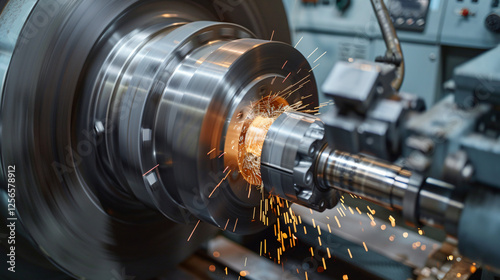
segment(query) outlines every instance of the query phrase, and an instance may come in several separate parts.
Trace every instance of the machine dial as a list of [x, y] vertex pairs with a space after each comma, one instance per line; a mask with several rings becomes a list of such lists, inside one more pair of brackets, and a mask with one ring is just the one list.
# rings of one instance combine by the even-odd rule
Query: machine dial
[[492, 32], [496, 33], [500, 33], [500, 15], [497, 13], [491, 13], [491, 14], [487, 16], [485, 20], [485, 24], [486, 28]]

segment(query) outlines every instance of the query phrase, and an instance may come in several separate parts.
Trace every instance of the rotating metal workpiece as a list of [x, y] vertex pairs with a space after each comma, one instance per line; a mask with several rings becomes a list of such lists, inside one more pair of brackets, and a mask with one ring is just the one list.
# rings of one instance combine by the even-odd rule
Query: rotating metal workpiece
[[[2, 32], [10, 34], [8, 48], [2, 55], [2, 61], [7, 61], [2, 70], [2, 138], [1, 145], [2, 167], [16, 166], [16, 214], [19, 218], [19, 236], [36, 245], [33, 251], [18, 253], [18, 260], [40, 253], [57, 267], [75, 277], [90, 279], [111, 279], [116, 272], [147, 279], [158, 275], [187, 256], [217, 231], [201, 221], [239, 233], [255, 232], [265, 227], [264, 223], [251, 218], [265, 191], [248, 184], [240, 172], [240, 137], [248, 119], [256, 114], [259, 102], [271, 95], [278, 111], [299, 106], [315, 108], [318, 104], [314, 78], [307, 60], [287, 43], [290, 37], [281, 1], [242, 1], [235, 7], [219, 6], [211, 1], [10, 1], [4, 11], [13, 20], [11, 25], [2, 25]], [[35, 277], [24, 270], [25, 278]], [[271, 212], [266, 223], [273, 223]], [[7, 183], [3, 191], [7, 195]]]
[[[225, 228], [228, 220], [233, 224], [240, 220], [234, 232], [254, 232], [264, 225], [243, 218], [251, 216], [260, 196], [257, 192], [247, 200], [247, 183], [240, 178], [237, 157], [239, 135], [247, 115], [251, 114], [251, 103], [258, 101], [272, 92], [288, 94], [306, 74], [310, 68], [300, 54], [291, 47], [282, 43], [250, 39], [254, 35], [248, 30], [236, 25], [210, 22], [197, 22], [170, 26], [162, 32], [155, 31], [147, 44], [142, 34], [119, 43], [104, 63], [100, 63], [95, 82], [91, 83], [95, 98], [79, 103], [89, 107], [80, 108], [94, 118], [82, 124], [84, 131], [94, 127], [98, 134], [105, 135], [102, 149], [97, 156], [103, 156], [104, 174], [114, 173], [122, 191], [132, 194], [145, 204], [158, 210], [171, 219], [181, 223], [199, 220], [207, 221], [221, 228]], [[135, 56], [124, 61], [120, 59], [129, 55], [129, 48], [139, 48]], [[304, 73], [287, 77], [290, 72], [305, 66]], [[296, 92], [287, 98], [292, 102], [299, 102], [300, 96]], [[89, 173], [97, 173], [100, 169], [89, 166]], [[225, 215], [220, 215], [223, 209], [233, 209]], [[306, 90], [315, 91], [311, 84]], [[231, 188], [229, 194], [226, 185], [227, 181]], [[113, 69], [122, 69], [118, 73]]]

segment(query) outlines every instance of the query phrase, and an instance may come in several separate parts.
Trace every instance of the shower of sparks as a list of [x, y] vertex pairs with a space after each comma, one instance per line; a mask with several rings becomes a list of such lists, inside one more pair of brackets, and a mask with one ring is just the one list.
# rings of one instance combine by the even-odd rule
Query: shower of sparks
[[[291, 209], [288, 201], [279, 197], [266, 192], [260, 177], [261, 152], [267, 131], [275, 120], [282, 114], [286, 112], [301, 112], [313, 114], [318, 113], [320, 108], [332, 105], [333, 101], [324, 102], [317, 106], [312, 102], [314, 95], [309, 92], [304, 92], [304, 88], [311, 82], [312, 72], [319, 64], [315, 65], [312, 69], [307, 68], [294, 70], [290, 69], [291, 65], [287, 59], [282, 65], [281, 70], [291, 71], [286, 77], [280, 76], [282, 83], [277, 82], [276, 84], [283, 85], [284, 89], [277, 91], [268, 91], [261, 99], [251, 103], [250, 110], [246, 111], [244, 118], [240, 112], [237, 118], [241, 127], [241, 134], [237, 144], [239, 172], [248, 183], [248, 196], [249, 200], [255, 187], [253, 197], [261, 197], [260, 204], [254, 207], [251, 221], [261, 223], [265, 226], [273, 226], [275, 237], [269, 241], [273, 243], [277, 242], [278, 247], [271, 250], [271, 243], [268, 251], [266, 238], [260, 242], [259, 254], [280, 264], [285, 261], [283, 254], [288, 250], [296, 246], [297, 232], [303, 226], [304, 233], [307, 234], [307, 228], [302, 223], [302, 218]], [[210, 198], [232, 172], [227, 165], [223, 172], [225, 176], [212, 191], [208, 197]], [[328, 253], [328, 258], [332, 257], [327, 244], [322, 244], [320, 225], [313, 224], [318, 231], [318, 241], [320, 246], [325, 246]], [[217, 156], [218, 151], [214, 147], [207, 155]], [[235, 219], [232, 231], [236, 231], [239, 220]], [[223, 230], [229, 230], [230, 219], [228, 219]], [[325, 56], [326, 52], [316, 58], [315, 63]], [[272, 79], [271, 85], [275, 85], [278, 75]], [[311, 57], [318, 51], [317, 47], [307, 58]], [[297, 70], [297, 75], [302, 72], [300, 79], [293, 76]], [[295, 99], [291, 105], [288, 101], [293, 95]], [[323, 267], [326, 271], [326, 256], [323, 260]], [[193, 235], [200, 221], [199, 220], [189, 238]], [[273, 30], [270, 41], [274, 39], [275, 32]], [[295, 49], [303, 39], [302, 37], [295, 45]], [[222, 158], [227, 152], [223, 152], [217, 158]], [[315, 251], [312, 247], [310, 252], [313, 257]], [[332, 232], [331, 227], [327, 223], [328, 231]], [[337, 217], [335, 218], [340, 228], [340, 223]], [[343, 210], [340, 215], [346, 216]], [[306, 279], [308, 279], [307, 271], [305, 273]], [[301, 92], [300, 96], [297, 92]]]
[[201, 220], [198, 220], [197, 224], [196, 225], [190, 235], [188, 239], [186, 240], [189, 242], [194, 233], [198, 226]]
[[227, 178], [231, 172], [231, 170], [229, 170], [229, 171], [226, 175], [213, 190], [210, 194], [209, 197], [210, 198], [219, 187]]
[[[270, 195], [270, 196], [261, 200], [260, 212], [260, 221], [265, 225], [269, 225], [269, 216], [277, 216], [279, 217], [273, 227], [276, 238], [279, 245], [276, 251], [272, 251], [277, 255], [273, 259], [279, 263], [282, 263], [282, 256], [288, 249], [296, 246], [296, 238], [295, 234], [297, 231], [297, 226], [299, 223], [299, 218], [292, 210], [288, 201], [275, 196]], [[264, 247], [263, 254], [261, 249], [261, 254], [272, 259], [271, 252], [267, 252], [267, 240], [265, 240], [261, 243]]]
[[[311, 82], [311, 79], [307, 80], [310, 76], [311, 75], [307, 75], [307, 76], [301, 79], [301, 80], [294, 84], [286, 88], [284, 92], [285, 92], [281, 97], [285, 99], [286, 99], [299, 90], [301, 90], [304, 86], [310, 82]], [[288, 107], [296, 111], [302, 111], [307, 107], [310, 105], [307, 105], [302, 108], [303, 103], [301, 102], [303, 101], [299, 101], [291, 105]], [[289, 90], [292, 88], [298, 86], [296, 85], [300, 84], [296, 89], [292, 90]]]
[[157, 165], [145, 173], [144, 172], [143, 177], [150, 173], [154, 170], [160, 165], [158, 163]]
[[[251, 104], [250, 112], [242, 123], [243, 123], [241, 135], [238, 146], [238, 164], [241, 172], [246, 181], [257, 186], [261, 184], [260, 163], [261, 152], [266, 133], [276, 118], [285, 112], [290, 111], [298, 111], [308, 113], [314, 113], [318, 110], [305, 110], [311, 105], [306, 103], [302, 99], [296, 103], [290, 104], [286, 101], [291, 95], [304, 88], [305, 85], [311, 82], [310, 75], [308, 75], [291, 85], [289, 85], [283, 90], [266, 95], [260, 100]], [[282, 84], [290, 80], [292, 73], [291, 72], [283, 79]], [[287, 61], [284, 61], [283, 68], [287, 65]], [[274, 84], [276, 76], [271, 83]]]

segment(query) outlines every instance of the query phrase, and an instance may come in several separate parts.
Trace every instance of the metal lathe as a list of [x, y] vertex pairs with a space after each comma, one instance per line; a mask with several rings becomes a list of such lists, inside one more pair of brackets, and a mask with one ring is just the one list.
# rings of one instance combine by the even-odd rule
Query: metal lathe
[[[497, 1], [395, 1], [161, 0], [12, 0], [0, 2], [0, 217], [1, 279], [387, 279], [498, 279], [500, 271], [500, 63], [500, 13]], [[350, 23], [362, 25], [363, 37], [350, 32]], [[423, 56], [421, 51], [430, 51], [434, 56]]]

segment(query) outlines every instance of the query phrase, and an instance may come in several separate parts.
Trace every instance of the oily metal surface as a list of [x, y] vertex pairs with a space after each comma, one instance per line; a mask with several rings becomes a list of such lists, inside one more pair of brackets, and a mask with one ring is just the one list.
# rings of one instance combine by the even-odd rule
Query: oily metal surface
[[[238, 21], [249, 28], [259, 36], [270, 37], [271, 29], [281, 30], [276, 35], [288, 39], [286, 29], [272, 24], [276, 16], [270, 6], [275, 1], [246, 1], [221, 14], [210, 1], [135, 1], [131, 0], [105, 1], [48, 0], [39, 2], [29, 20], [33, 21], [39, 12], [50, 10], [50, 20], [36, 26], [36, 30], [31, 30], [26, 43], [18, 47], [13, 56], [6, 80], [2, 108], [2, 136], [1, 140], [3, 165], [17, 165], [17, 195], [18, 215], [33, 240], [43, 253], [62, 269], [77, 277], [92, 279], [111, 279], [117, 272], [143, 279], [157, 275], [169, 265], [175, 263], [190, 252], [190, 247], [196, 247], [202, 234], [195, 234], [188, 244], [186, 240], [193, 227], [176, 225], [164, 218], [158, 213], [143, 213], [149, 218], [147, 224], [131, 214], [130, 221], [113, 218], [112, 209], [103, 209], [78, 168], [85, 155], [84, 147], [75, 142], [73, 123], [79, 117], [74, 110], [82, 80], [81, 74], [86, 64], [88, 55], [105, 30], [110, 27], [118, 16], [133, 12], [138, 6], [150, 4], [151, 11], [164, 10], [168, 16], [169, 5], [185, 7], [191, 5], [205, 11], [205, 19], [221, 19]], [[209, 233], [201, 224], [197, 233]]]

